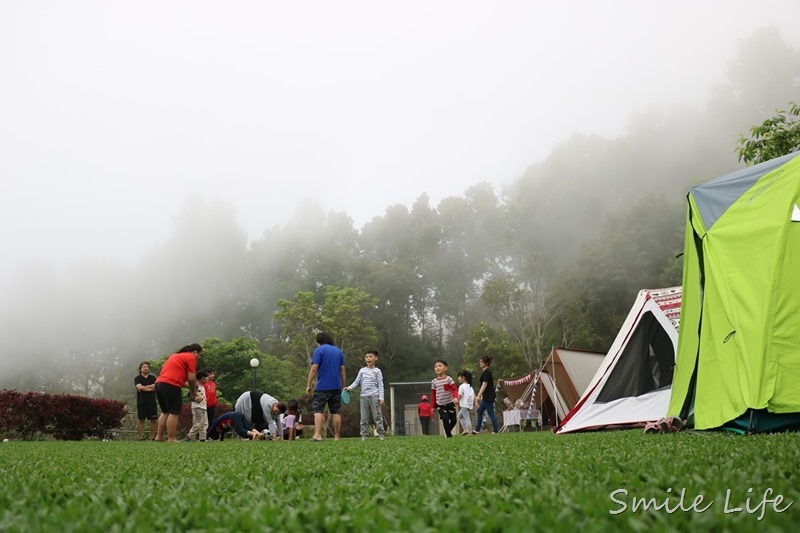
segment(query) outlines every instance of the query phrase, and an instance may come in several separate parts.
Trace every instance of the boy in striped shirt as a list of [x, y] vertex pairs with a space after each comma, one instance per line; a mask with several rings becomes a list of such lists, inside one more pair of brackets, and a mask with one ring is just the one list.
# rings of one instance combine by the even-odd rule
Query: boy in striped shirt
[[365, 357], [366, 367], [362, 367], [353, 383], [343, 389], [348, 391], [361, 385], [360, 406], [361, 410], [360, 421], [360, 432], [362, 440], [366, 440], [369, 435], [369, 420], [370, 412], [377, 427], [379, 439], [384, 440], [385, 432], [381, 407], [384, 403], [384, 389], [382, 373], [380, 369], [375, 366], [378, 358], [378, 351], [371, 350], [366, 352]]
[[447, 373], [448, 365], [445, 360], [440, 359], [435, 362], [434, 369], [436, 376], [431, 383], [431, 405], [435, 410], [437, 407], [445, 432], [447, 438], [452, 438], [452, 430], [456, 424], [456, 409], [455, 404], [458, 400], [458, 389], [453, 379]]

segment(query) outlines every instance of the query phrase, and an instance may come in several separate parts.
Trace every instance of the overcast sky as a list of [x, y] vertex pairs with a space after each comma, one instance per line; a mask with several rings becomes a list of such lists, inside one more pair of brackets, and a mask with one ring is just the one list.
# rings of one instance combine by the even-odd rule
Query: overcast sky
[[191, 2], [25, 1], [0, 0], [0, 244], [0, 276], [32, 258], [47, 258], [60, 266], [84, 257], [114, 257], [133, 265], [147, 248], [168, 238], [176, 212], [190, 194], [232, 202], [251, 240], [266, 228], [291, 220], [303, 199], [314, 198], [327, 210], [347, 211], [358, 228], [396, 202], [408, 205], [425, 191], [435, 203], [484, 180], [495, 185], [497, 191], [575, 132], [621, 135], [632, 112], [654, 105], [692, 104], [702, 108], [712, 86], [725, 80], [727, 63], [736, 57], [738, 41], [762, 26], [777, 26], [788, 44], [800, 48], [800, 2], [795, 0], [645, 1], [459, 1]]

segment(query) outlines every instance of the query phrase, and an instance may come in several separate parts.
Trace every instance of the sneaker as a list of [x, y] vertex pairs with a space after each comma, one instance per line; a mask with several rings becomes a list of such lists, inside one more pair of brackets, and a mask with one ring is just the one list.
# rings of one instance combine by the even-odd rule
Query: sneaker
[[384, 440], [384, 436], [380, 435], [382, 436], [379, 436], [379, 440], [383, 441]]
[[658, 423], [661, 427], [663, 432], [670, 433], [679, 431], [683, 429], [684, 425], [683, 421], [678, 417], [666, 417], [668, 418], [659, 419]]
[[644, 429], [644, 433], [648, 434], [661, 433], [663, 430], [659, 421], [655, 422], [649, 422], [645, 425]]
[[363, 436], [361, 438], [362, 441], [366, 441], [367, 439], [367, 437]]

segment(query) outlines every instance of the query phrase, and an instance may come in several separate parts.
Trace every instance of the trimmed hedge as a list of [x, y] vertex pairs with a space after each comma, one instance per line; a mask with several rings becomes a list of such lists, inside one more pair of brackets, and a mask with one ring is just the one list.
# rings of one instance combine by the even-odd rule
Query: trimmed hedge
[[58, 440], [81, 440], [86, 437], [106, 438], [111, 431], [122, 427], [123, 420], [127, 413], [126, 405], [120, 401], [63, 394], [52, 395], [32, 392], [22, 393], [15, 390], [0, 390], [0, 433], [17, 435], [23, 438], [32, 438], [39, 434], [49, 435]]

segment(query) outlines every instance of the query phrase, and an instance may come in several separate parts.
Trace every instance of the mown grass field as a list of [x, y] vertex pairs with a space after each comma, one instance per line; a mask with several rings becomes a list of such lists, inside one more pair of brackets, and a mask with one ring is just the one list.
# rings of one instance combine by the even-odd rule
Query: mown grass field
[[[643, 435], [640, 430], [555, 436], [548, 432], [487, 435], [446, 439], [435, 437], [389, 437], [385, 441], [348, 439], [338, 442], [248, 442], [229, 440], [222, 443], [84, 442], [0, 442], [0, 531], [552, 531], [672, 530], [797, 531], [800, 524], [800, 433], [744, 437], [713, 433]], [[667, 501], [667, 508], [632, 511], [632, 497]], [[783, 496], [783, 502], [761, 505], [766, 490]]]

